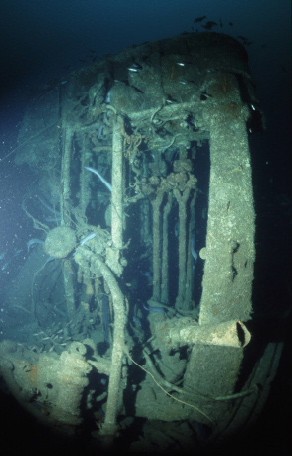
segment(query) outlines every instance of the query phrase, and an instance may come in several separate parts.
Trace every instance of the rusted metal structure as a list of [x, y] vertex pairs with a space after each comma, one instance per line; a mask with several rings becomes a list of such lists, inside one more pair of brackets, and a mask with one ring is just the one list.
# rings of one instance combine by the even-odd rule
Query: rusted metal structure
[[[2, 375], [21, 402], [46, 422], [72, 430], [83, 421], [85, 403], [93, 415], [102, 416], [95, 431], [98, 439], [113, 439], [126, 418], [144, 417], [151, 423], [169, 423], [168, 434], [177, 423], [189, 423], [198, 440], [202, 439], [201, 425], [205, 429], [203, 438], [210, 441], [236, 431], [256, 418], [265, 400], [279, 361], [281, 346], [270, 344], [248, 369], [244, 368], [246, 346], [253, 343], [247, 322], [252, 319], [252, 291], [255, 250], [254, 240], [255, 222], [248, 134], [258, 109], [244, 48], [232, 38], [215, 32], [182, 36], [131, 48], [72, 75], [52, 90], [33, 101], [24, 118], [16, 159], [18, 166], [28, 165], [39, 178], [23, 201], [23, 208], [43, 235], [44, 244], [33, 249], [8, 300], [12, 308], [22, 295], [22, 306], [31, 314], [27, 324], [40, 329], [20, 350], [10, 341], [2, 341]], [[132, 442], [133, 450], [142, 445], [151, 448], [153, 439], [166, 446], [149, 429], [140, 442]], [[176, 434], [177, 445], [194, 438], [183, 427], [180, 435]], [[63, 406], [60, 398], [69, 381], [71, 393]], [[28, 280], [27, 296], [23, 299], [23, 290]], [[49, 300], [51, 304], [50, 316], [46, 308]], [[50, 212], [55, 217], [48, 223]]]

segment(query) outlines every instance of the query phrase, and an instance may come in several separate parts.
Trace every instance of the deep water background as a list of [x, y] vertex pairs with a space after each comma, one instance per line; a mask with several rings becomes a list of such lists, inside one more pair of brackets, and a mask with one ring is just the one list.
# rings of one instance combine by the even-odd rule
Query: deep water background
[[[292, 454], [291, 422], [292, 417], [291, 316], [292, 289], [291, 264], [292, 201], [291, 188], [291, 54], [291, 0], [286, 0], [98, 0], [0, 0], [0, 47], [1, 51], [0, 88], [0, 250], [11, 252], [26, 242], [27, 222], [20, 208], [22, 194], [29, 182], [29, 173], [20, 173], [13, 163], [13, 151], [17, 144], [17, 134], [26, 104], [31, 98], [66, 78], [69, 72], [81, 68], [108, 53], [116, 53], [131, 45], [173, 36], [188, 31], [203, 31], [194, 21], [196, 17], [206, 15], [208, 19], [223, 24], [213, 29], [236, 36], [244, 36], [252, 43], [247, 46], [251, 70], [260, 104], [265, 116], [266, 131], [251, 136], [254, 187], [257, 218], [257, 235], [256, 240], [257, 258], [255, 274], [254, 298], [263, 313], [283, 315], [284, 330], [276, 336], [286, 342], [282, 360], [268, 400], [258, 423], [244, 436], [238, 436], [222, 449], [222, 454], [276, 455], [284, 456]], [[59, 453], [68, 454], [98, 454], [98, 449], [93, 451], [83, 442], [72, 442], [51, 433], [26, 414], [10, 396], [1, 393], [0, 453], [4, 456], [24, 453], [27, 449], [30, 455]]]

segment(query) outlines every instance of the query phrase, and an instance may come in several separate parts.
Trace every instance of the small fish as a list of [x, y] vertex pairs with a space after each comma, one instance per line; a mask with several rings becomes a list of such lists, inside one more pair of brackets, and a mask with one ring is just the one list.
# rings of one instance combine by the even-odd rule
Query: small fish
[[203, 101], [204, 101], [211, 97], [213, 95], [211, 95], [205, 91], [201, 92], [200, 96], [200, 100]]
[[209, 21], [207, 22], [203, 25], [201, 26], [207, 30], [211, 30], [213, 27], [219, 25], [215, 22], [213, 21]]
[[193, 22], [196, 23], [203, 21], [207, 16], [198, 16], [200, 17], [196, 17]]
[[107, 187], [110, 192], [112, 192], [112, 188], [111, 184], [106, 181], [99, 173], [97, 170], [91, 167], [85, 167], [85, 169], [97, 175], [101, 182]]
[[86, 237], [81, 240], [80, 244], [81, 246], [86, 244], [88, 242], [96, 237], [97, 233], [93, 232], [89, 234]]
[[131, 64], [128, 68], [128, 71], [136, 73], [142, 70], [142, 66], [138, 63], [137, 62], [133, 62], [132, 65]]
[[187, 66], [188, 65], [194, 65], [194, 62], [190, 61], [179, 61], [175, 63], [178, 64], [176, 65], [183, 67]]
[[166, 308], [162, 306], [152, 306], [148, 304], [144, 303], [143, 306], [144, 309], [150, 313], [159, 313], [164, 315], [166, 311]]
[[171, 95], [167, 95], [167, 97], [166, 101], [168, 104], [177, 103], [177, 100], [172, 97]]

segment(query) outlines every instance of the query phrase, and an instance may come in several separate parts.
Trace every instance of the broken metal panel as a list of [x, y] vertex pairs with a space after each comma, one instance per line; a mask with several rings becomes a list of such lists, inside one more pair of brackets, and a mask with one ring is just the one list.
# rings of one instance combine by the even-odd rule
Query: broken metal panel
[[182, 317], [178, 318], [174, 318], [161, 322], [156, 325], [156, 336], [161, 342], [170, 348], [176, 348], [187, 345], [209, 345], [231, 347], [239, 348], [244, 347], [250, 342], [251, 336], [245, 325], [239, 321], [231, 321], [220, 323], [216, 325], [204, 325], [194, 324], [194, 319], [187, 317]]
[[247, 113], [245, 107], [226, 103], [216, 107], [216, 113], [211, 106], [210, 112], [206, 108], [206, 117], [210, 115], [210, 158], [211, 164], [209, 190], [209, 202], [206, 247], [204, 254], [205, 261], [202, 288], [201, 308], [199, 323], [204, 324], [228, 320], [236, 317], [245, 320], [249, 318], [252, 308], [251, 298], [253, 275], [253, 267], [255, 256], [254, 243], [255, 217], [253, 203], [250, 156], [246, 128]]
[[86, 347], [78, 342], [74, 342], [65, 349], [59, 358], [49, 353], [43, 353], [39, 355], [27, 348], [19, 348], [14, 341], [2, 341], [0, 345], [1, 363], [1, 375], [7, 383], [12, 393], [24, 408], [45, 424], [49, 424], [55, 429], [71, 433], [72, 428], [81, 424], [80, 406], [84, 389], [89, 385], [88, 375], [92, 368], [85, 360]]

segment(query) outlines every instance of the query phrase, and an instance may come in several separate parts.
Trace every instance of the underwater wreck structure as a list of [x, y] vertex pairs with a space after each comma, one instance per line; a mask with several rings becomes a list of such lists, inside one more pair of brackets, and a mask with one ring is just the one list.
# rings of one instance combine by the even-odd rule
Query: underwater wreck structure
[[[72, 74], [68, 79], [31, 102], [23, 121], [15, 161], [18, 166], [28, 166], [36, 177], [23, 201], [23, 208], [38, 232], [40, 241], [30, 249], [27, 261], [15, 279], [13, 290], [7, 299], [11, 309], [24, 314], [25, 341], [18, 345], [10, 333], [1, 343], [1, 375], [12, 392], [28, 410], [50, 426], [72, 433], [91, 415], [92, 431], [97, 439], [110, 441], [137, 419], [145, 419], [148, 428], [130, 448], [137, 449], [154, 444], [168, 447], [167, 432], [179, 447], [187, 440], [214, 441], [238, 431], [256, 418], [264, 404], [279, 362], [281, 345], [269, 343], [248, 364], [246, 358], [253, 341], [248, 323], [252, 318], [252, 289], [255, 254], [255, 220], [248, 135], [259, 112], [244, 47], [231, 37], [215, 33], [192, 33], [131, 48]], [[168, 424], [163, 443], [150, 424]]]

